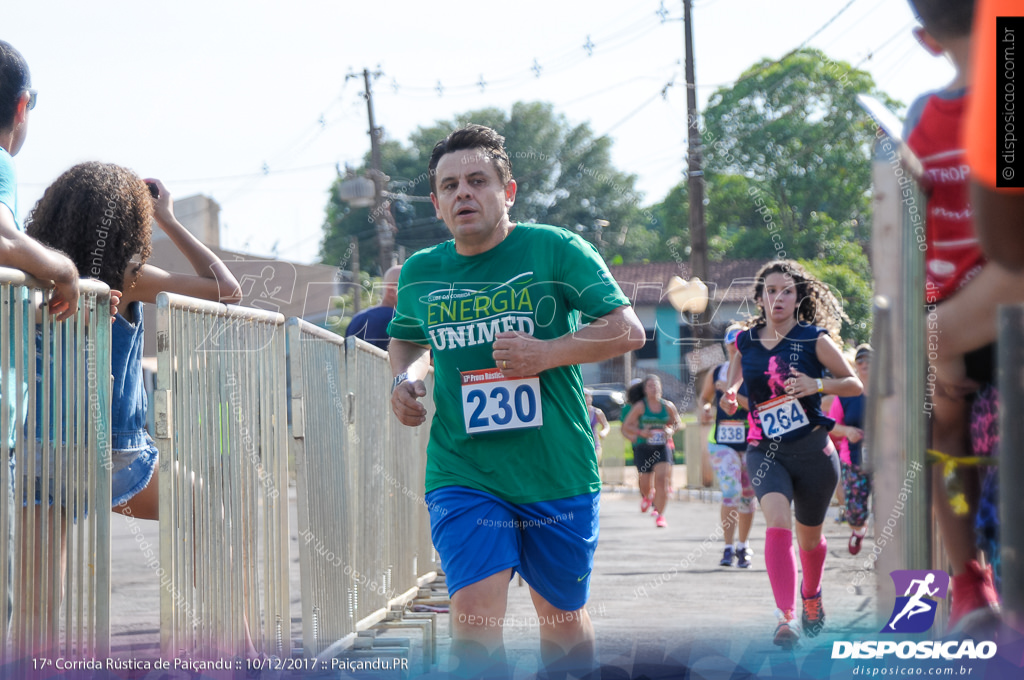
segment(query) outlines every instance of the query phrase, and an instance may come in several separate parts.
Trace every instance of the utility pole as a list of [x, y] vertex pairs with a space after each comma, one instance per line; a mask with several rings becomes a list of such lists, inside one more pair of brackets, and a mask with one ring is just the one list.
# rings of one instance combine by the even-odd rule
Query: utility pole
[[351, 261], [351, 269], [352, 279], [354, 283], [353, 292], [353, 313], [357, 313], [361, 311], [361, 295], [362, 287], [360, 277], [361, 277], [359, 253], [359, 241], [357, 235], [350, 238], [352, 252]]
[[397, 229], [394, 224], [389, 203], [385, 196], [387, 177], [383, 174], [380, 147], [380, 137], [383, 131], [375, 125], [370, 78], [371, 74], [367, 68], [363, 71], [371, 144], [371, 165], [370, 174], [374, 184], [374, 202], [371, 215], [372, 220], [375, 225], [379, 249], [378, 258], [382, 273], [394, 264], [394, 233]]
[[[691, 278], [697, 277], [706, 282], [708, 277], [707, 266], [707, 240], [705, 223], [704, 196], [705, 183], [702, 167], [702, 142], [697, 110], [696, 95], [695, 70], [693, 51], [691, 0], [683, 0], [684, 10], [685, 73], [687, 94], [688, 136], [688, 172], [689, 220], [691, 251], [690, 258]], [[694, 338], [699, 342], [706, 334], [707, 328], [705, 321], [707, 314], [706, 309], [703, 314], [692, 314]]]

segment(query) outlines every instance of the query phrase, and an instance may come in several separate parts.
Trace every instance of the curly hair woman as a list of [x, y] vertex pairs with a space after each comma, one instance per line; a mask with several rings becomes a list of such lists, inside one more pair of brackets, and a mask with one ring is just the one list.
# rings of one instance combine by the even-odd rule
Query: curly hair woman
[[[28, 234], [47, 246], [69, 254], [83, 276], [96, 279], [113, 288], [124, 291], [111, 331], [111, 370], [113, 377], [111, 404], [111, 484], [114, 510], [143, 519], [159, 519], [156, 443], [145, 430], [146, 398], [142, 380], [142, 303], [156, 302], [158, 293], [165, 291], [211, 300], [239, 302], [242, 292], [224, 263], [175, 219], [170, 195], [160, 180], [143, 180], [127, 168], [105, 163], [84, 163], [64, 172], [48, 187], [28, 218]], [[193, 274], [171, 273], [146, 262], [152, 250], [153, 218], [197, 272]], [[68, 546], [64, 539], [67, 522], [61, 518], [61, 561]], [[36, 606], [50, 606], [39, 601]]]
[[[754, 295], [760, 314], [736, 339], [737, 354], [731, 360], [723, 408], [727, 414], [736, 413], [739, 385], [746, 384], [750, 408], [746, 460], [752, 483], [767, 524], [765, 562], [778, 610], [774, 643], [788, 649], [798, 641], [794, 612], [797, 570], [792, 540], [791, 503], [795, 509], [797, 538], [803, 573], [801, 588], [803, 632], [810, 637], [816, 635], [825, 623], [820, 589], [827, 547], [821, 528], [839, 477], [839, 459], [828, 435], [834, 424], [821, 410], [821, 395], [855, 396], [863, 391], [861, 381], [854, 375], [838, 347], [840, 323], [844, 317], [841, 306], [825, 285], [814, 278], [795, 261], [781, 260], [768, 263], [757, 273]], [[826, 368], [833, 377], [823, 378]]]
[[[29, 216], [27, 232], [44, 244], [69, 254], [83, 276], [95, 278], [123, 292], [111, 333], [111, 363], [114, 380], [112, 395], [112, 485], [115, 510], [128, 512], [135, 517], [157, 520], [156, 447], [145, 430], [147, 403], [142, 381], [143, 303], [153, 303], [161, 291], [226, 302], [238, 302], [241, 297], [238, 283], [220, 259], [175, 220], [171, 195], [158, 180], [143, 181], [130, 170], [113, 164], [91, 162], [77, 165], [66, 171], [48, 188]], [[151, 251], [152, 224], [153, 219], [192, 264], [196, 274], [172, 274], [146, 263]]]
[[[76, 165], [61, 175], [45, 192], [27, 219], [27, 232], [42, 243], [69, 255], [82, 276], [99, 279], [113, 289], [124, 290], [111, 330], [111, 481], [113, 510], [142, 519], [158, 519], [157, 448], [145, 429], [147, 408], [142, 369], [143, 333], [143, 303], [155, 302], [158, 292], [167, 291], [206, 299], [237, 302], [241, 296], [237, 282], [220, 259], [194, 237], [174, 217], [171, 197], [159, 180], [142, 180], [130, 170], [111, 164], [92, 162]], [[146, 263], [150, 254], [153, 219], [192, 264], [196, 274], [172, 274]], [[61, 558], [64, 563], [66, 519], [61, 517]], [[53, 607], [43, 596], [34, 607]], [[42, 494], [37, 492], [37, 512], [46, 507], [40, 505]]]

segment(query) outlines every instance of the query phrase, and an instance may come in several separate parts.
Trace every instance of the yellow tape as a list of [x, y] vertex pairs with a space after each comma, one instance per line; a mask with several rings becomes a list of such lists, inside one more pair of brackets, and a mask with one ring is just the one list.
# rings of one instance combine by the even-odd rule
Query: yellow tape
[[968, 456], [958, 457], [951, 456], [934, 449], [927, 449], [927, 453], [929, 457], [929, 462], [938, 463], [955, 467], [980, 466], [994, 466], [998, 464], [998, 459], [995, 457], [972, 457]]
[[969, 508], [964, 491], [963, 482], [956, 473], [958, 467], [988, 466], [998, 464], [998, 459], [987, 457], [955, 457], [929, 448], [927, 452], [930, 462], [940, 464], [949, 504], [955, 515], [962, 517], [968, 514]]

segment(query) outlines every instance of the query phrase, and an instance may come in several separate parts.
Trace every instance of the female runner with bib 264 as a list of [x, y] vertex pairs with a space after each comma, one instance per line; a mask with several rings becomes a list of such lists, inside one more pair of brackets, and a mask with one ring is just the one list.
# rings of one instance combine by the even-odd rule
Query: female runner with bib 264
[[[823, 283], [813, 278], [797, 262], [781, 260], [768, 263], [757, 273], [754, 296], [761, 314], [736, 338], [737, 353], [731, 362], [723, 407], [727, 414], [736, 412], [739, 384], [746, 383], [750, 408], [746, 461], [753, 486], [767, 523], [765, 561], [777, 607], [778, 624], [773, 642], [789, 649], [799, 641], [794, 614], [797, 569], [792, 541], [791, 502], [795, 509], [796, 533], [803, 573], [801, 588], [803, 632], [810, 637], [819, 633], [825, 621], [820, 588], [827, 545], [821, 528], [839, 478], [839, 459], [827, 434], [835, 423], [821, 411], [821, 395], [854, 396], [862, 392], [862, 384], [852, 372], [837, 345], [843, 313], [840, 304]], [[833, 377], [823, 378], [826, 368]]]

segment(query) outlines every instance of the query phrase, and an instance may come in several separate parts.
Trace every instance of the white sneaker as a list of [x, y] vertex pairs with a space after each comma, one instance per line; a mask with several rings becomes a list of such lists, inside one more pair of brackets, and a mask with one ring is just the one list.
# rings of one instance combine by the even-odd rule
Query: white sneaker
[[799, 634], [797, 630], [797, 623], [793, 610], [785, 611], [777, 609], [776, 614], [778, 620], [778, 624], [774, 636], [774, 644], [788, 650], [796, 646], [799, 641]]

